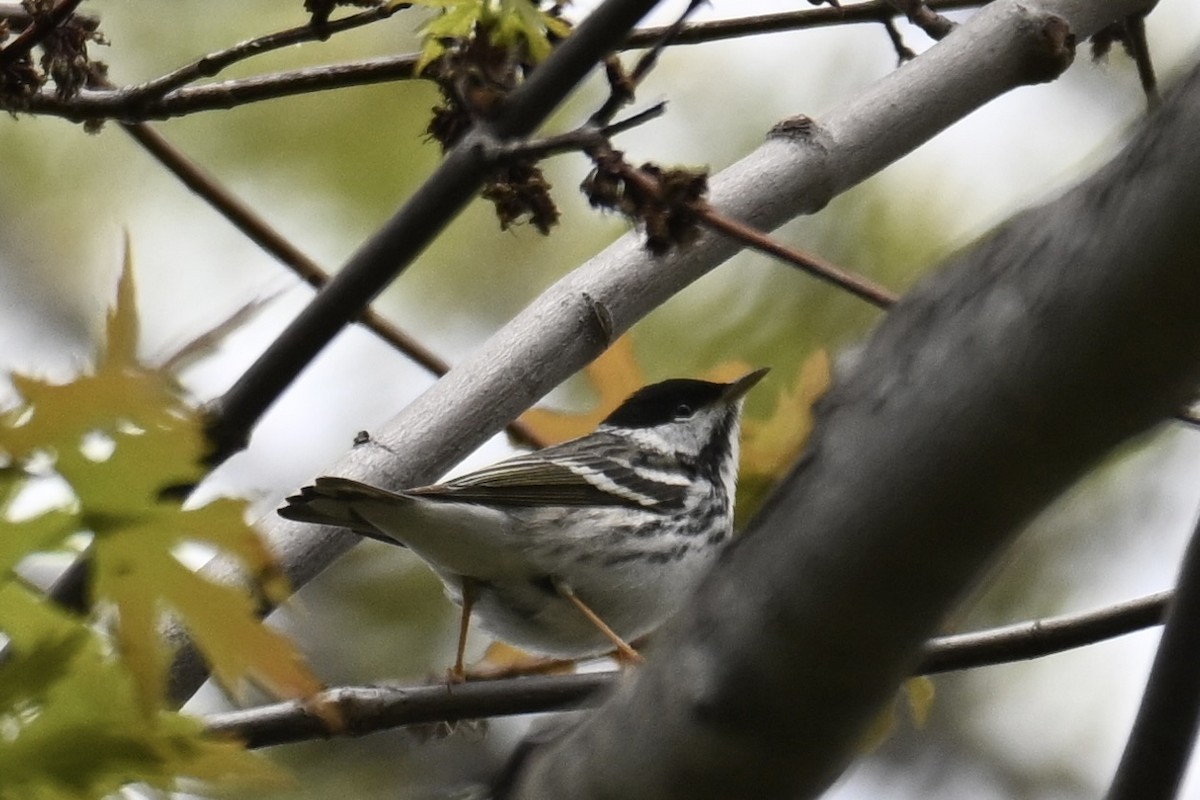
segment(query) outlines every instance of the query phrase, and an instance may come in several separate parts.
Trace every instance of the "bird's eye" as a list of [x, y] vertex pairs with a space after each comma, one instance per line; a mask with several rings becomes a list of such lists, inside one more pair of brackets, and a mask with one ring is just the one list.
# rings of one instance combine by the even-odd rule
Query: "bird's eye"
[[694, 411], [693, 407], [686, 403], [681, 403], [675, 408], [674, 417], [677, 420], [681, 420], [689, 418], [693, 415]]

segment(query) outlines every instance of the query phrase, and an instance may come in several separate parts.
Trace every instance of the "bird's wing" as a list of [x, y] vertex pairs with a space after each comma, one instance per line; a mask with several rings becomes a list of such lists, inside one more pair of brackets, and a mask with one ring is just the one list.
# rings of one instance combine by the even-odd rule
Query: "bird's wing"
[[689, 484], [686, 476], [665, 471], [637, 468], [614, 452], [614, 448], [601, 446], [584, 439], [512, 458], [437, 485], [410, 490], [406, 493], [430, 499], [510, 506], [565, 505], [578, 506], [586, 505], [625, 506], [665, 512], [677, 510], [683, 506]]

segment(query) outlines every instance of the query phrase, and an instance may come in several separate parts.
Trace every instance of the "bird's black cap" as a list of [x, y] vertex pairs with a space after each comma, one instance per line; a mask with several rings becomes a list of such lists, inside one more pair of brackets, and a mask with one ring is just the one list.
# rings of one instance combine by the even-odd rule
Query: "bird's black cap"
[[734, 402], [741, 397], [766, 374], [767, 369], [761, 369], [731, 383], [718, 383], [692, 379], [672, 379], [644, 387], [635, 392], [605, 419], [602, 424], [625, 428], [653, 427], [690, 414], [694, 410], [713, 405], [721, 401]]

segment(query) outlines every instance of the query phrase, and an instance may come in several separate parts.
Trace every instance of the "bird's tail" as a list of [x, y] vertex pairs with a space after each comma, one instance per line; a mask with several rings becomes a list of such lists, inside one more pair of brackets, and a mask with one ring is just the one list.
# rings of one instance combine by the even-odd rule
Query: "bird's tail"
[[313, 485], [302, 487], [300, 494], [286, 498], [286, 505], [278, 510], [279, 515], [289, 520], [347, 528], [358, 534], [383, 541], [394, 545], [400, 543], [381, 531], [357, 512], [356, 505], [365, 502], [391, 502], [402, 501], [403, 496], [350, 479], [335, 477], [318, 477]]

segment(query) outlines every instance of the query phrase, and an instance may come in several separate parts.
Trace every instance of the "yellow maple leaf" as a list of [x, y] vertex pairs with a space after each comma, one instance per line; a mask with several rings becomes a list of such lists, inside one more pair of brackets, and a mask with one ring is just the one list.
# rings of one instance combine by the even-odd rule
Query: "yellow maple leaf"
[[859, 752], [868, 753], [876, 749], [894, 733], [899, 722], [898, 705], [902, 704], [915, 728], [920, 729], [924, 726], [932, 709], [935, 696], [934, 682], [926, 676], [915, 676], [905, 681], [897, 695], [883, 708], [870, 724], [859, 743]]
[[199, 721], [171, 711], [160, 710], [148, 716], [140, 706], [131, 673], [117, 660], [95, 627], [55, 606], [13, 581], [0, 579], [0, 628], [9, 640], [0, 668], [0, 718], [5, 720], [4, 746], [0, 748], [0, 799], [106, 797], [135, 782], [167, 791], [184, 789], [180, 782], [201, 782], [205, 788], [281, 788], [287, 780], [280, 770], [229, 739], [207, 735]]
[[[644, 386], [646, 381], [635, 354], [631, 337], [627, 334], [620, 337], [603, 353], [585, 368], [584, 372], [597, 394], [597, 401], [591, 410], [583, 412], [568, 412], [550, 409], [535, 408], [528, 411], [518, 419], [545, 444], [555, 444], [590, 433], [605, 418], [633, 393]], [[705, 380], [728, 382], [742, 377], [753, 369], [741, 361], [727, 361], [709, 370], [703, 376]]]
[[591, 412], [566, 412], [548, 409], [531, 409], [518, 418], [545, 443], [554, 444], [589, 433], [628, 396], [644, 385], [644, 378], [635, 356], [631, 339], [627, 334], [620, 337], [603, 353], [583, 370], [599, 396]]
[[542, 675], [571, 674], [577, 670], [578, 662], [567, 659], [557, 659], [534, 655], [499, 640], [490, 644], [479, 663], [471, 668], [470, 672], [484, 679], [504, 677], [512, 677], [537, 674]]
[[830, 362], [826, 352], [820, 349], [802, 364], [792, 385], [778, 394], [774, 410], [765, 420], [748, 419], [743, 426], [741, 470], [743, 474], [777, 476], [794, 461], [809, 436], [813, 423], [812, 405], [827, 390], [830, 380]]
[[818, 350], [802, 364], [790, 386], [779, 393], [773, 411], [764, 419], [747, 419], [743, 421], [736, 517], [745, 520], [759, 507], [769, 492], [799, 455], [807, 440], [814, 422], [813, 405], [828, 388], [831, 375], [830, 361], [825, 350]]
[[99, 607], [116, 609], [116, 637], [120, 652], [132, 674], [143, 713], [150, 718], [162, 705], [167, 655], [159, 630], [163, 611], [177, 615], [209, 662], [216, 678], [235, 691], [249, 680], [278, 696], [312, 700], [322, 688], [286, 637], [264, 626], [255, 613], [257, 601], [238, 587], [214, 583], [185, 568], [175, 556], [182, 545], [195, 542], [240, 561], [257, 592], [278, 602], [287, 594], [287, 585], [252, 526], [245, 523], [243, 502], [221, 499], [199, 508], [184, 509], [179, 498], [206, 475], [203, 459], [208, 449], [200, 413], [185, 402], [182, 390], [170, 372], [145, 366], [136, 358], [139, 327], [131, 265], [127, 254], [115, 304], [107, 318], [105, 346], [94, 371], [60, 386], [25, 376], [12, 376], [23, 403], [0, 417], [0, 450], [10, 459], [0, 497], [6, 507], [30, 458], [39, 452], [50, 457], [55, 471], [71, 486], [76, 501], [70, 506], [18, 524], [0, 517], [0, 525], [13, 529], [0, 553], [0, 567], [12, 566], [24, 555], [80, 530], [93, 533], [91, 598]]

